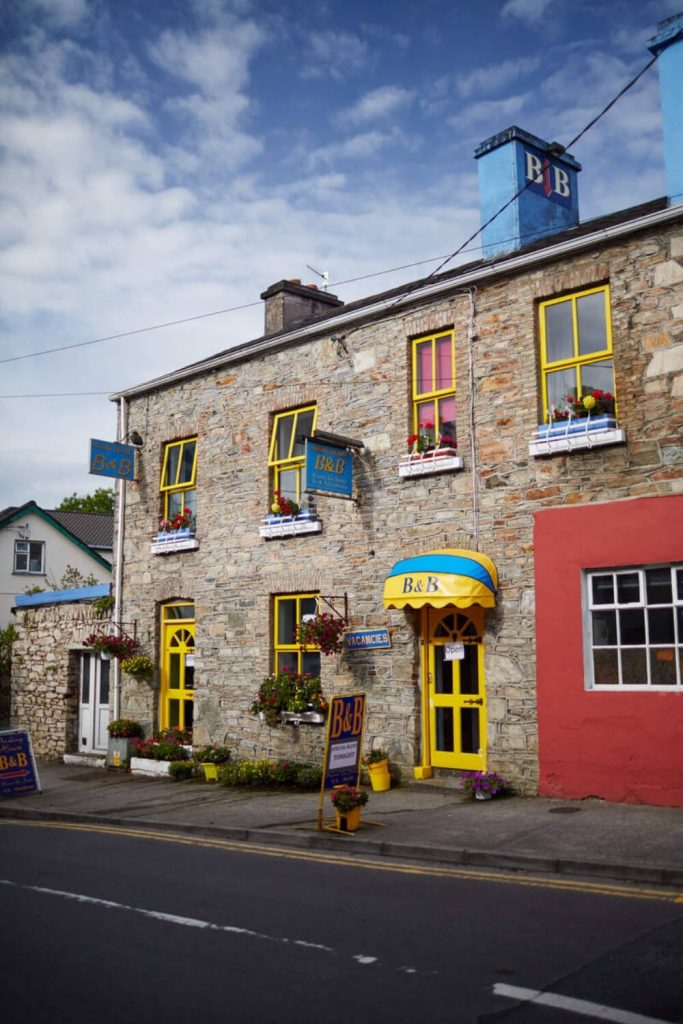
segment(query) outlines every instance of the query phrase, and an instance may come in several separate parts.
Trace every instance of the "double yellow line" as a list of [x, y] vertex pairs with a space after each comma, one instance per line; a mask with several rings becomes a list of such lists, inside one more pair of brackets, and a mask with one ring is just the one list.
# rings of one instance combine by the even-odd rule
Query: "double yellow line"
[[416, 876], [478, 881], [632, 899], [641, 899], [683, 904], [683, 894], [662, 888], [643, 887], [637, 884], [620, 884], [607, 881], [593, 882], [556, 876], [449, 866], [421, 865], [391, 861], [379, 856], [373, 857], [273, 846], [244, 841], [168, 832], [156, 832], [128, 826], [114, 826], [78, 823], [32, 821], [16, 819], [0, 818], [0, 825], [69, 830], [168, 843], [290, 860], [315, 862], [353, 868]]

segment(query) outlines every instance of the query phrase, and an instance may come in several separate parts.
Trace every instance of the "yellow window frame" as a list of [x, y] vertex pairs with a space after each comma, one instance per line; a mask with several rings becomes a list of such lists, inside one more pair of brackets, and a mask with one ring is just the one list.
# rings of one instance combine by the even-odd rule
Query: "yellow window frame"
[[[169, 499], [171, 494], [176, 494], [194, 490], [196, 486], [197, 456], [197, 437], [195, 436], [172, 442], [168, 442], [164, 447], [164, 457], [162, 467], [160, 483], [160, 491], [164, 496], [164, 518], [169, 516]], [[190, 480], [179, 480], [183, 462], [184, 447], [194, 443], [194, 449]], [[178, 449], [178, 456], [175, 479], [165, 484], [171, 452]]]
[[[413, 432], [417, 432], [420, 420], [418, 406], [426, 402], [433, 401], [437, 410], [439, 401], [444, 398], [455, 397], [456, 391], [455, 339], [453, 330], [443, 330], [430, 335], [426, 335], [413, 339], [412, 344], [412, 410]], [[418, 391], [418, 348], [423, 345], [431, 344], [431, 380], [435, 383], [437, 379], [437, 341], [449, 336], [451, 344], [451, 372], [452, 386], [447, 388]], [[438, 417], [435, 415], [435, 428]]]
[[[313, 404], [274, 414], [268, 460], [268, 466], [273, 469], [273, 485], [274, 491], [280, 489], [280, 474], [286, 470], [296, 470], [296, 487], [297, 491], [295, 500], [299, 503], [303, 492], [301, 473], [305, 463], [305, 457], [301, 455], [295, 455], [294, 450], [298, 433], [298, 426], [299, 418], [304, 414], [313, 412], [312, 431], [316, 429], [317, 419], [317, 405]], [[293, 424], [291, 432], [288, 453], [285, 457], [276, 458], [276, 453], [278, 437], [278, 429], [281, 422], [288, 418], [293, 418]]]
[[[276, 672], [279, 668], [280, 660], [279, 655], [283, 653], [296, 655], [298, 672], [302, 673], [302, 662], [303, 652], [293, 637], [291, 641], [287, 643], [280, 641], [278, 629], [280, 616], [279, 609], [282, 602], [295, 602], [295, 623], [300, 623], [302, 614], [301, 605], [304, 600], [315, 600], [318, 611], [320, 595], [316, 592], [309, 593], [275, 595], [273, 606], [273, 647], [274, 665]], [[319, 651], [319, 646], [310, 645], [306, 647], [308, 653]]]
[[[542, 398], [544, 422], [548, 421], [548, 395], [547, 378], [549, 373], [561, 370], [575, 370], [577, 396], [582, 395], [581, 369], [585, 366], [613, 359], [613, 349], [610, 292], [609, 284], [584, 290], [541, 302], [539, 306], [540, 347], [542, 379]], [[579, 339], [577, 303], [580, 298], [599, 293], [604, 294], [605, 316], [606, 347], [596, 352], [592, 352], [583, 356], [579, 354]], [[550, 307], [566, 302], [572, 302], [573, 356], [567, 359], [551, 361], [547, 357], [547, 332], [545, 311]], [[616, 410], [616, 383], [613, 390]]]

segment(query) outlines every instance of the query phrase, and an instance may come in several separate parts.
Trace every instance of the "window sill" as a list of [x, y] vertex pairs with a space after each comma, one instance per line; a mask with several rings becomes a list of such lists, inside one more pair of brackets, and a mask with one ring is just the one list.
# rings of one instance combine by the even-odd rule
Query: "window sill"
[[538, 425], [535, 439], [529, 443], [529, 456], [540, 457], [560, 453], [569, 453], [579, 450], [587, 450], [591, 448], [626, 443], [626, 432], [618, 427], [617, 420], [611, 416], [602, 416], [591, 419], [587, 418], [551, 424]]
[[464, 466], [464, 459], [457, 455], [457, 450], [453, 448], [443, 448], [419, 454], [408, 454], [401, 457], [399, 463], [399, 477], [409, 477], [430, 475], [439, 473], [460, 471]]
[[294, 516], [281, 516], [269, 515], [263, 520], [259, 530], [260, 538], [271, 539], [299, 535], [320, 533], [322, 529], [322, 523], [317, 517], [309, 514]]
[[151, 548], [151, 553], [156, 555], [176, 553], [180, 551], [195, 550], [199, 548], [199, 543], [195, 536], [194, 530], [180, 530], [169, 532], [159, 532], [152, 541]]

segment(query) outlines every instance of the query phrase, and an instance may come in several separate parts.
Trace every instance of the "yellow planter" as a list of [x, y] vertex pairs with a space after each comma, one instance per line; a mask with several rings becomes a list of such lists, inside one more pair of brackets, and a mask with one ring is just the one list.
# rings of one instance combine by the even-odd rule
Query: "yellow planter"
[[391, 777], [388, 766], [388, 758], [368, 765], [366, 765], [373, 791], [385, 791], [390, 789], [391, 785]]
[[336, 810], [336, 814], [337, 828], [343, 831], [350, 832], [356, 831], [360, 826], [360, 821], [361, 807], [357, 806], [348, 811], [342, 811]]
[[209, 762], [209, 763], [203, 762], [202, 766], [204, 770], [205, 779], [208, 783], [208, 781], [213, 781], [218, 782], [218, 777], [217, 771], [218, 767], [217, 764]]

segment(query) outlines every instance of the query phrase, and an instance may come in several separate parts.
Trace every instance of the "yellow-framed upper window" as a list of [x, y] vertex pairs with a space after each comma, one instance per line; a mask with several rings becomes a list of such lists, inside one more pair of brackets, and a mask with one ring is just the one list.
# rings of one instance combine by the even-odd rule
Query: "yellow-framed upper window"
[[455, 393], [456, 387], [454, 331], [444, 331], [414, 339], [412, 343], [412, 419], [413, 433], [421, 435], [432, 444], [439, 438], [456, 440], [455, 405]]
[[570, 405], [566, 399], [576, 400], [599, 391], [615, 397], [609, 286], [605, 285], [540, 303], [539, 311], [542, 379], [542, 397], [544, 421], [548, 421], [551, 408], [563, 411]]
[[305, 450], [304, 437], [312, 434], [315, 429], [317, 417], [317, 407], [312, 405], [280, 413], [274, 416], [269, 453], [268, 466], [273, 468], [273, 489], [281, 492], [284, 497], [301, 505], [305, 495], [304, 462]]
[[166, 443], [164, 450], [164, 456], [161, 477], [160, 490], [164, 497], [164, 518], [170, 520], [187, 509], [191, 510], [193, 523], [195, 519], [196, 504], [197, 437], [193, 437], [179, 441]]
[[320, 652], [312, 646], [303, 651], [296, 643], [296, 630], [304, 615], [312, 615], [317, 612], [319, 595], [315, 593], [297, 594], [274, 596], [273, 633], [274, 667], [276, 672], [286, 670], [296, 673], [320, 676]]

